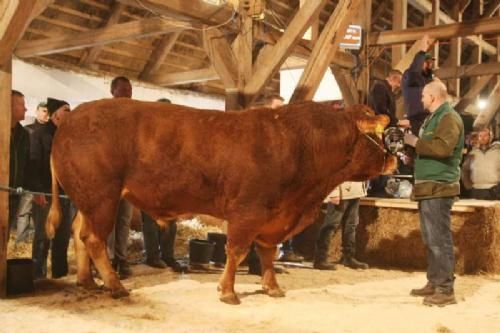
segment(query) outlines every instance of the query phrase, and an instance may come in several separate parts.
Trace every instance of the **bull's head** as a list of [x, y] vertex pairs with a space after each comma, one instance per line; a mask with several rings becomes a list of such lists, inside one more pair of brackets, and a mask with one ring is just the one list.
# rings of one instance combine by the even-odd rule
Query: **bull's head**
[[379, 169], [373, 171], [378, 171], [379, 174], [392, 174], [397, 167], [397, 160], [393, 154], [392, 150], [389, 150], [384, 144], [383, 133], [384, 135], [384, 128], [389, 124], [390, 120], [388, 116], [382, 115], [374, 116], [370, 109], [366, 107], [361, 107], [366, 116], [360, 118], [356, 120], [356, 125], [358, 129], [362, 134], [362, 139], [365, 143], [363, 144], [365, 148], [361, 152], [362, 156], [358, 157], [360, 165], [367, 164], [366, 177], [372, 171], [371, 168], [370, 163], [374, 163], [378, 165], [378, 163], [383, 162]]

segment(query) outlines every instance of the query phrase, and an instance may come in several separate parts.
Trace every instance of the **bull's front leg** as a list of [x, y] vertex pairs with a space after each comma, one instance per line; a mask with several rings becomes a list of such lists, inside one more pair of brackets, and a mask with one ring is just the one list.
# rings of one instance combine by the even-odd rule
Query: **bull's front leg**
[[247, 254], [249, 249], [249, 245], [245, 248], [233, 246], [229, 241], [226, 245], [226, 254], [227, 256], [225, 268], [219, 281], [220, 300], [226, 303], [235, 305], [240, 304], [240, 301], [234, 290], [235, 278], [236, 271], [239, 264], [243, 261]]
[[262, 278], [261, 282], [263, 289], [269, 296], [274, 297], [284, 297], [285, 293], [279, 286], [277, 282], [274, 267], [273, 261], [276, 254], [276, 246], [272, 247], [263, 247], [257, 244], [256, 249], [260, 259], [262, 271]]

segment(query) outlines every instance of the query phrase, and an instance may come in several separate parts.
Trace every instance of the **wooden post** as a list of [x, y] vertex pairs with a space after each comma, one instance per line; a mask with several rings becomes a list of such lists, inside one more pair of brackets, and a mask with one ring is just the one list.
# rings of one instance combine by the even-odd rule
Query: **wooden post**
[[[448, 58], [446, 62], [446, 66], [460, 66], [461, 64], [462, 40], [461, 36], [457, 38], [452, 38], [450, 41], [450, 52]], [[449, 80], [448, 87], [448, 92], [453, 95], [459, 98], [460, 96], [460, 78]], [[457, 1], [452, 8], [451, 17], [458, 22], [462, 22], [462, 15], [460, 5]]]
[[[472, 55], [470, 63], [473, 64], [481, 64], [482, 60], [483, 49], [481, 45], [476, 45], [478, 46], [473, 46], [472, 51]], [[482, 0], [476, 0], [471, 3], [472, 8], [473, 12], [473, 18], [479, 18], [482, 16], [484, 7], [484, 1]], [[470, 82], [470, 86], [471, 86], [475, 85], [479, 77], [474, 77], [476, 78], [471, 78]], [[483, 40], [482, 35], [477, 35], [479, 36], [475, 36], [480, 40]]]
[[[12, 74], [12, 69], [11, 60], [7, 63], [0, 67], [0, 155], [0, 185], [8, 185], [9, 181], [10, 140], [11, 116], [11, 96]], [[5, 298], [6, 294], [6, 266], [9, 222], [8, 219], [9, 212], [8, 197], [8, 192], [0, 191], [0, 298]]]
[[[408, 5], [407, 0], [394, 0], [393, 3], [393, 25], [392, 30], [402, 30], [407, 28], [407, 11]], [[400, 45], [392, 45], [392, 67], [394, 68], [401, 60], [406, 52], [406, 47], [405, 43]]]

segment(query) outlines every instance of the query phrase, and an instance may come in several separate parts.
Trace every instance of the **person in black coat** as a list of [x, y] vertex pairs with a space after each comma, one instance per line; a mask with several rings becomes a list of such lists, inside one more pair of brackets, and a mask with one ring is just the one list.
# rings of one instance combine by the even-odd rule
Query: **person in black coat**
[[415, 56], [413, 61], [408, 69], [404, 72], [401, 85], [404, 101], [404, 106], [407, 119], [410, 121], [411, 128], [413, 135], [418, 135], [420, 128], [428, 114], [425, 110], [421, 100], [424, 86], [431, 82], [434, 77], [433, 70], [435, 58], [430, 54], [426, 52], [430, 45], [429, 39], [426, 34], [421, 41], [421, 49]]
[[[24, 96], [20, 91], [12, 90], [11, 95], [11, 125], [9, 170], [9, 187], [14, 188], [20, 187], [29, 188], [29, 163], [30, 149], [29, 134], [19, 122], [24, 120], [26, 109]], [[16, 216], [20, 200], [20, 196], [11, 193], [8, 198], [9, 210], [9, 230], [16, 222]]]
[[410, 125], [408, 120], [403, 120], [399, 121], [396, 116], [395, 92], [400, 88], [401, 83], [402, 73], [398, 70], [391, 70], [385, 80], [375, 80], [370, 90], [370, 94], [368, 96], [368, 105], [374, 110], [376, 114], [383, 114], [389, 116], [390, 120], [389, 127], [404, 126]]
[[[75, 212], [71, 209], [69, 200], [61, 200], [62, 220], [53, 240], [48, 239], [45, 232], [45, 222], [50, 206], [50, 197], [43, 195], [35, 195], [33, 199], [34, 203], [33, 210], [38, 212], [34, 214], [35, 220], [35, 233], [33, 242], [32, 255], [35, 267], [35, 278], [39, 279], [47, 277], [47, 260], [49, 248], [51, 248], [52, 278], [58, 278], [68, 274], [67, 252], [71, 231], [71, 226], [72, 216]], [[51, 179], [50, 156], [53, 138], [57, 129], [70, 109], [69, 104], [64, 101], [51, 98], [47, 98], [47, 107], [50, 117], [49, 121], [44, 125], [37, 127], [34, 131], [31, 138], [31, 163], [33, 167], [34, 176], [33, 189], [38, 192], [51, 193]]]

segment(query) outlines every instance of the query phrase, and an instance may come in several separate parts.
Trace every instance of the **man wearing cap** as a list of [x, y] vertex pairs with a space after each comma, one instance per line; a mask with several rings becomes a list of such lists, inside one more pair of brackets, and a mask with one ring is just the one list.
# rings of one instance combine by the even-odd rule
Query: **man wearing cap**
[[[26, 193], [21, 196], [19, 206], [17, 213], [17, 230], [16, 243], [28, 241], [33, 228], [32, 217], [32, 205], [33, 195], [30, 193]], [[39, 103], [35, 112], [36, 118], [34, 122], [24, 127], [27, 131], [31, 137], [32, 133], [38, 128], [45, 125], [49, 118], [46, 101]]]
[[[35, 204], [33, 206], [35, 222], [35, 233], [33, 244], [32, 255], [35, 267], [35, 278], [46, 278], [47, 274], [47, 257], [50, 246], [52, 250], [51, 258], [52, 266], [52, 278], [57, 278], [65, 276], [68, 272], [67, 253], [71, 229], [71, 221], [70, 202], [67, 200], [61, 200], [62, 218], [61, 224], [57, 230], [53, 241], [47, 239], [45, 231], [45, 222], [50, 206], [50, 198], [43, 195], [35, 195], [33, 199]], [[31, 151], [30, 158], [33, 169], [33, 189], [38, 192], [51, 193], [51, 185], [50, 155], [53, 138], [58, 126], [61, 124], [65, 116], [70, 110], [69, 104], [64, 101], [52, 98], [47, 98], [47, 108], [50, 118], [47, 123], [36, 128], [31, 137]]]
[[427, 115], [421, 100], [423, 88], [427, 84], [433, 80], [433, 76], [434, 58], [430, 54], [426, 52], [430, 45], [429, 37], [426, 34], [421, 41], [420, 50], [415, 56], [413, 61], [408, 69], [404, 73], [402, 78], [401, 85], [404, 101], [405, 114], [410, 123], [411, 129], [413, 134], [418, 135], [419, 130]]

